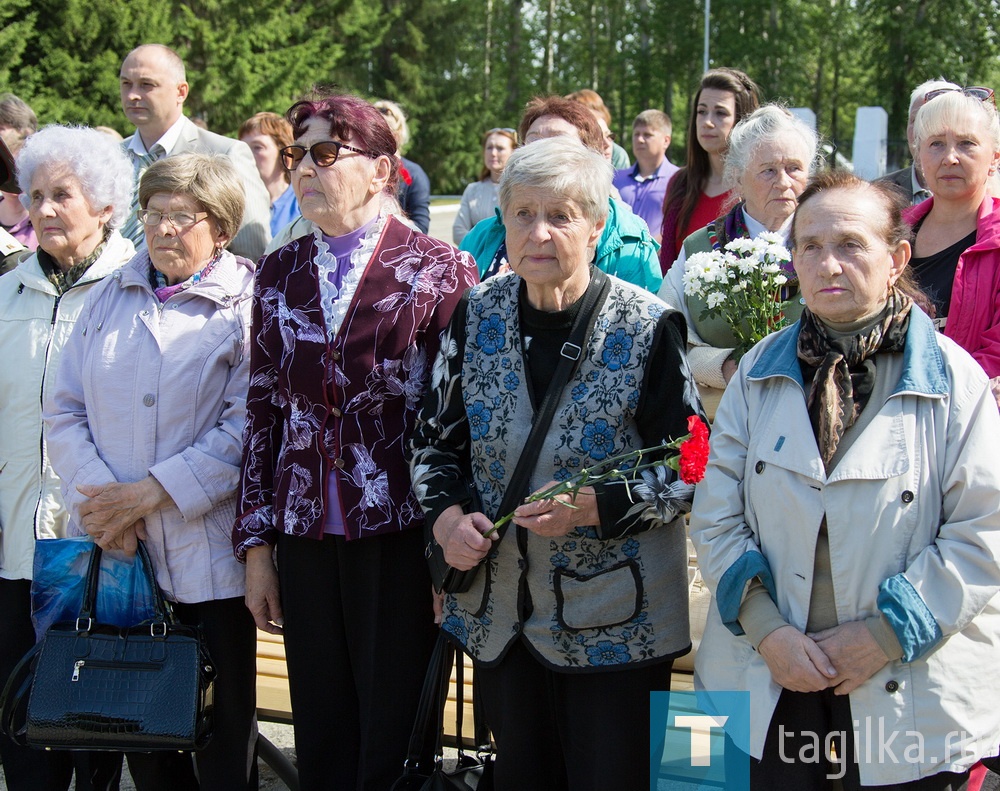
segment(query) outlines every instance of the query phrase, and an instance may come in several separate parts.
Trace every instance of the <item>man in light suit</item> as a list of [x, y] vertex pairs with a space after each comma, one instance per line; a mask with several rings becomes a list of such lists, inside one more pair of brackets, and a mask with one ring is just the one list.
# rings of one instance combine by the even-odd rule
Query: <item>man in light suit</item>
[[911, 166], [887, 174], [881, 177], [880, 181], [890, 182], [900, 188], [910, 202], [915, 205], [932, 196], [924, 183], [923, 176], [919, 168], [914, 136], [914, 124], [917, 113], [924, 104], [927, 93], [936, 90], [962, 90], [958, 86], [941, 78], [920, 84], [911, 92], [907, 130], [907, 141], [913, 162]]
[[[233, 252], [256, 261], [262, 254], [270, 238], [269, 196], [256, 168], [252, 153], [246, 143], [201, 129], [183, 115], [183, 105], [189, 91], [183, 62], [174, 51], [164, 45], [146, 44], [135, 48], [125, 59], [120, 70], [120, 92], [123, 111], [137, 132], [124, 140], [123, 147], [133, 160], [136, 182], [148, 166], [157, 159], [190, 152], [225, 155], [232, 161], [243, 181], [246, 200], [243, 221], [230, 247]], [[121, 231], [135, 243], [137, 249], [144, 245], [142, 226], [135, 214], [138, 208], [136, 195], [131, 212]]]

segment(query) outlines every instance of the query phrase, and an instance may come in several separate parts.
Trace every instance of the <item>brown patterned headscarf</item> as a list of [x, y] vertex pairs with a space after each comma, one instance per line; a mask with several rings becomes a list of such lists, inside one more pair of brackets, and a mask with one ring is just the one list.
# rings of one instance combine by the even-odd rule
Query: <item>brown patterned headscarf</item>
[[901, 352], [904, 347], [912, 299], [894, 287], [890, 290], [887, 307], [880, 321], [867, 332], [840, 338], [831, 337], [825, 325], [807, 308], [802, 312], [797, 352], [804, 374], [815, 372], [807, 399], [809, 414], [824, 463], [828, 467], [846, 430], [855, 422], [867, 403], [875, 384], [875, 354], [881, 352]]

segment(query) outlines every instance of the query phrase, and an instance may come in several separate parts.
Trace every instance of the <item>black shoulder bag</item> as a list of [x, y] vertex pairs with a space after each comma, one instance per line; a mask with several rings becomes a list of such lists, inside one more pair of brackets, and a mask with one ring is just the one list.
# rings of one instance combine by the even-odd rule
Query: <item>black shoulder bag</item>
[[[474, 753], [466, 753], [463, 735], [464, 685], [464, 656], [444, 634], [440, 632], [427, 670], [402, 776], [391, 786], [390, 791], [493, 791], [492, 751], [489, 742], [488, 729], [483, 728], [484, 734]], [[447, 772], [443, 766], [442, 743], [444, 716], [451, 670], [454, 662], [456, 673], [456, 737], [458, 754], [455, 769]], [[429, 751], [433, 752], [433, 768], [421, 766], [421, 757]], [[476, 741], [481, 739], [478, 720]]]
[[155, 617], [149, 622], [127, 628], [101, 624], [95, 606], [100, 567], [101, 549], [95, 545], [91, 555], [82, 606], [78, 619], [54, 624], [11, 673], [0, 699], [0, 730], [20, 745], [66, 749], [132, 751], [197, 750], [205, 746], [211, 737], [215, 670], [207, 653], [199, 627], [179, 624], [157, 586], [146, 547], [139, 541], [138, 554], [155, 599]]
[[[607, 275], [595, 267], [580, 309], [561, 352], [560, 360], [554, 371], [544, 398], [535, 416], [531, 429], [502, 500], [497, 517], [510, 513], [520, 504], [527, 493], [530, 475], [534, 468], [563, 390], [581, 361], [598, 315], [610, 289], [610, 281]], [[432, 528], [427, 525], [428, 541], [424, 554], [430, 565], [432, 581], [436, 590], [451, 593], [462, 593], [469, 590], [481, 564], [464, 572], [449, 566], [445, 560], [443, 550], [433, 537]], [[497, 541], [501, 540], [506, 530], [506, 526], [500, 530]]]

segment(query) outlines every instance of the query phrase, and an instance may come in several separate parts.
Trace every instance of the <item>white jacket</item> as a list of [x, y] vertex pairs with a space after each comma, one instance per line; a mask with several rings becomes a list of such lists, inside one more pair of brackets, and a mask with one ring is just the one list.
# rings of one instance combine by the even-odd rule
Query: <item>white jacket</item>
[[0, 278], [0, 529], [0, 577], [7, 579], [31, 579], [35, 540], [65, 536], [67, 518], [59, 482], [49, 463], [42, 421], [42, 402], [53, 385], [64, 346], [83, 307], [85, 297], [95, 283], [134, 256], [134, 246], [116, 231], [110, 237], [102, 254], [76, 283], [60, 297], [44, 274], [34, 253], [12, 271]]
[[[767, 584], [785, 621], [804, 632], [807, 623], [817, 534], [826, 516], [836, 605], [840, 624], [883, 612], [890, 621], [904, 650], [903, 660], [891, 662], [849, 696], [861, 740], [860, 775], [863, 786], [903, 783], [943, 771], [963, 771], [984, 755], [996, 754], [1000, 731], [1000, 687], [992, 681], [1000, 651], [1000, 466], [997, 462], [1000, 417], [982, 369], [958, 345], [935, 333], [928, 317], [915, 309], [911, 317], [900, 380], [885, 403], [867, 405], [879, 411], [827, 476], [808, 417], [796, 349], [798, 323], [767, 338], [746, 355], [722, 399], [715, 419], [708, 470], [696, 491], [690, 529], [701, 569], [715, 597], [696, 662], [696, 685], [703, 690], [745, 690], [751, 693], [750, 753], [759, 758], [779, 692], [764, 661], [743, 634], [737, 616], [747, 581], [757, 575]], [[886, 736], [898, 732], [889, 746], [895, 759], [877, 749], [880, 722]], [[907, 761], [904, 754], [921, 746], [920, 761]], [[874, 746], [869, 760], [864, 747], [869, 734]]]
[[76, 490], [77, 485], [140, 481], [152, 473], [174, 502], [145, 518], [146, 541], [160, 587], [168, 599], [188, 603], [243, 596], [244, 570], [232, 553], [231, 532], [234, 521], [249, 377], [249, 330], [254, 264], [225, 252], [208, 276], [160, 304], [149, 283], [149, 254], [144, 251], [94, 289], [68, 345], [58, 379], [44, 408], [53, 467], [63, 480], [63, 492], [70, 514], [69, 532], [79, 532], [78, 508], [87, 499]]

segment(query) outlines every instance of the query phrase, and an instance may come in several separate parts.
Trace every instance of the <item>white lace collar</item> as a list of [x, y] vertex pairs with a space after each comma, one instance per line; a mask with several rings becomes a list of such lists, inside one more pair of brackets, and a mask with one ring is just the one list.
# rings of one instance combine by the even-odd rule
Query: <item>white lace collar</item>
[[327, 275], [330, 271], [335, 271], [338, 265], [336, 257], [331, 253], [321, 230], [317, 227], [314, 233], [317, 250], [314, 260], [318, 270], [321, 302], [321, 306], [326, 324], [329, 340], [333, 340], [338, 333], [368, 263], [377, 245], [388, 216], [381, 213], [371, 226], [359, 245], [350, 255], [350, 265], [348, 271], [344, 273], [339, 290]]

